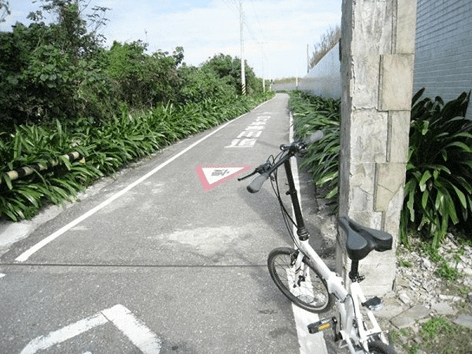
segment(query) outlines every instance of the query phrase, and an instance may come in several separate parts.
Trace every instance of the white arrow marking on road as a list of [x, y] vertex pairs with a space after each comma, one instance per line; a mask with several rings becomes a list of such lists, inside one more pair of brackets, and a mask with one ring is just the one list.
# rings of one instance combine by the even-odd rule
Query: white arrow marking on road
[[148, 328], [140, 321], [125, 307], [121, 305], [117, 305], [109, 309], [102, 311], [103, 315], [128, 337], [133, 344], [137, 347], [145, 354], [158, 354], [160, 351], [162, 343], [160, 339]]
[[50, 333], [46, 336], [40, 336], [30, 341], [26, 347], [22, 350], [20, 354], [33, 354], [40, 350], [43, 350], [65, 341], [83, 333], [97, 326], [107, 323], [109, 321], [100, 313], [98, 314], [77, 322], [61, 329]]
[[93, 328], [110, 322], [116, 326], [131, 342], [145, 354], [159, 354], [162, 344], [161, 340], [148, 328], [131, 313], [127, 308], [119, 304], [111, 308], [101, 311], [97, 314], [67, 326], [59, 330], [50, 333], [46, 336], [40, 336], [30, 341], [20, 354], [33, 354], [63, 342], [92, 329]]

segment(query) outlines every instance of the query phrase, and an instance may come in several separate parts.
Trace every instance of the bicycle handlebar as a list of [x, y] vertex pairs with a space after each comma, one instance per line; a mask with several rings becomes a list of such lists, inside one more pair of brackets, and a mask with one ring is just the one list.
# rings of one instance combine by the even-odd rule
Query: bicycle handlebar
[[323, 138], [323, 131], [319, 130], [315, 132], [307, 139], [306, 139], [304, 143], [306, 146], [310, 145], [315, 142]]
[[244, 177], [237, 179], [240, 181], [251, 176], [256, 173], [260, 173], [260, 175], [253, 180], [247, 187], [248, 192], [253, 193], [257, 193], [261, 188], [263, 184], [276, 169], [286, 161], [298, 153], [302, 151], [309, 145], [319, 140], [323, 137], [323, 131], [316, 131], [307, 139], [303, 142], [294, 142], [289, 145], [283, 144], [279, 147], [283, 151], [288, 151], [288, 153], [278, 160], [275, 164], [271, 165], [268, 163], [261, 165], [255, 169], [253, 173]]
[[257, 177], [247, 186], [247, 190], [251, 193], [258, 193], [261, 188], [263, 184], [269, 177], [269, 172], [268, 174], [267, 172], [262, 174]]

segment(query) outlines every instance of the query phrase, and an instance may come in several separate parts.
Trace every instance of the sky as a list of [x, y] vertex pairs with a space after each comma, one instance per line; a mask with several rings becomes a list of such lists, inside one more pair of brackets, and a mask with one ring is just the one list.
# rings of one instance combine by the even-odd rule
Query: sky
[[[221, 53], [241, 58], [240, 17], [240, 0], [86, 0], [82, 3], [89, 3], [88, 10], [97, 5], [109, 8], [105, 16], [110, 21], [100, 31], [107, 39], [106, 46], [109, 47], [115, 40], [122, 43], [141, 40], [147, 43], [149, 52], [160, 50], [172, 53], [176, 47], [184, 47], [184, 61], [189, 65], [198, 66], [213, 56]], [[299, 76], [303, 77], [307, 70], [307, 49], [312, 56], [313, 47], [328, 30], [341, 24], [341, 0], [241, 0], [244, 25], [243, 29], [244, 57], [249, 66], [253, 68], [257, 76], [269, 79]], [[28, 26], [27, 14], [39, 9], [39, 2], [33, 3], [33, 0], [9, 0], [11, 13], [0, 26], [0, 31], [7, 31], [18, 21]]]

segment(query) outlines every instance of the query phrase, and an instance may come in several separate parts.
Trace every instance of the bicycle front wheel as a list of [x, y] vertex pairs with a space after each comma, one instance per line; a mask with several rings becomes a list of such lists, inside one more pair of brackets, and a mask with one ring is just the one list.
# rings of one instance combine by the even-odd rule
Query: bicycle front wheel
[[284, 295], [296, 305], [308, 311], [315, 313], [320, 313], [329, 310], [333, 302], [326, 285], [322, 278], [310, 262], [305, 256], [303, 260], [302, 269], [296, 270], [295, 265], [299, 251], [297, 249], [285, 248], [277, 248], [271, 251], [268, 258], [268, 268], [272, 279]]

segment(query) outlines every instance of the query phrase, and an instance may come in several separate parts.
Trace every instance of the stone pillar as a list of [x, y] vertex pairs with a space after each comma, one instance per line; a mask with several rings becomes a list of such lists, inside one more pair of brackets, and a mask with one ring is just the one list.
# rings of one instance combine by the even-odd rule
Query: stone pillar
[[[403, 202], [403, 190], [408, 148], [408, 140], [413, 78], [416, 17], [416, 0], [343, 0], [342, 11], [341, 66], [342, 92], [341, 126], [340, 201], [340, 215], [345, 215], [366, 226], [386, 231], [394, 235], [394, 250], [383, 253], [373, 252], [365, 259], [360, 262], [360, 273], [367, 277], [362, 284], [365, 293], [380, 295], [392, 290], [396, 266], [395, 251], [398, 238], [400, 213]], [[345, 236], [340, 229], [336, 255], [337, 271], [347, 277], [350, 264], [345, 251]]]

